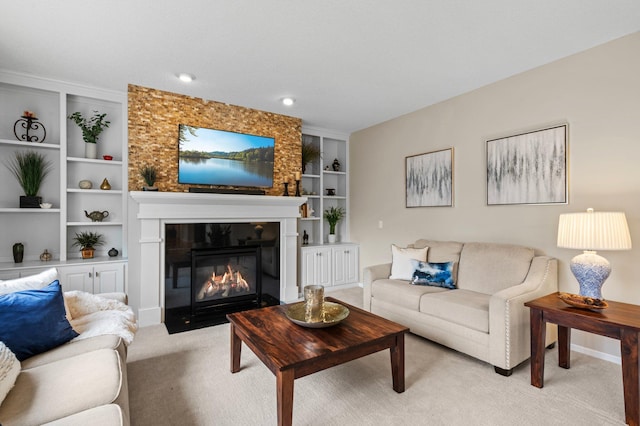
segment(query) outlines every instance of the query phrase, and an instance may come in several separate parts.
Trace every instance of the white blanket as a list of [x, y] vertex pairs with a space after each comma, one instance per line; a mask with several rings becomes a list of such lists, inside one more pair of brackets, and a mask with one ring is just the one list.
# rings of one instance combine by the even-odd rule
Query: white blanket
[[80, 335], [73, 339], [74, 341], [105, 334], [113, 334], [119, 336], [128, 345], [132, 342], [137, 328], [135, 316], [131, 308], [127, 305], [117, 300], [106, 298], [80, 291], [66, 291], [64, 295], [65, 304], [68, 310], [70, 324]]

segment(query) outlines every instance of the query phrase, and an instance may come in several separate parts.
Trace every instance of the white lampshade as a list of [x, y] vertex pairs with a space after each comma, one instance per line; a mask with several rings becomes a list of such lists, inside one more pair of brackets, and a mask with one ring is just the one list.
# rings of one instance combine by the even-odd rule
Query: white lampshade
[[599, 250], [627, 250], [632, 248], [632, 243], [625, 215], [623, 212], [596, 212], [592, 209], [588, 209], [587, 212], [560, 214], [559, 221], [557, 243], [558, 247], [586, 250], [594, 251]]

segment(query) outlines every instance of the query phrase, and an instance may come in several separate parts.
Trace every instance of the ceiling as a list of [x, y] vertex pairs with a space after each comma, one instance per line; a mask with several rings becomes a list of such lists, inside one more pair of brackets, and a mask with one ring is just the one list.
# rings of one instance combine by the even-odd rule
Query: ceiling
[[[399, 116], [620, 37], [640, 30], [640, 0], [278, 0], [0, 0], [0, 69], [122, 91], [134, 84], [302, 118], [305, 125], [349, 133]], [[197, 79], [188, 85], [175, 78], [182, 71], [193, 74]], [[284, 96], [293, 96], [297, 102], [289, 108], [278, 102]]]

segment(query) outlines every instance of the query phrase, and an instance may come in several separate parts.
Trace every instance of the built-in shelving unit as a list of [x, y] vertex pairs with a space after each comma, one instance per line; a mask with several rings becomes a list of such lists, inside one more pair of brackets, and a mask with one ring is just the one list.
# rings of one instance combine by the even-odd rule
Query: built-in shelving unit
[[[302, 177], [303, 195], [308, 198], [306, 211], [309, 215], [300, 218], [298, 227], [300, 252], [299, 253], [299, 281], [301, 288], [305, 285], [318, 284], [327, 287], [357, 283], [359, 279], [359, 246], [351, 242], [349, 236], [349, 179], [348, 136], [330, 131], [303, 127], [302, 143], [315, 145], [321, 151], [321, 158], [314, 162], [307, 164]], [[329, 225], [323, 216], [323, 211], [332, 207], [344, 208], [347, 216], [336, 225], [337, 243], [328, 244]], [[310, 242], [303, 246], [303, 236], [306, 232]], [[335, 159], [339, 164], [338, 170], [333, 169]]]
[[[0, 235], [0, 274], [4, 276], [16, 275], [11, 271], [22, 271], [27, 263], [30, 271], [53, 266], [71, 266], [99, 262], [111, 262], [121, 264], [126, 261], [127, 251], [126, 243], [127, 127], [127, 92], [116, 92], [0, 71], [0, 155], [6, 164], [18, 152], [36, 151], [43, 154], [53, 167], [41, 187], [39, 194], [45, 202], [53, 204], [50, 209], [19, 208], [19, 199], [22, 189], [8, 168], [0, 166], [0, 179], [3, 183], [3, 189], [0, 193], [0, 215], [3, 231]], [[106, 114], [110, 124], [98, 138], [98, 159], [84, 158], [84, 144], [80, 128], [66, 117], [79, 110], [86, 117], [92, 116], [94, 110]], [[46, 138], [42, 143], [19, 141], [14, 133], [14, 123], [22, 116], [24, 111], [33, 111], [46, 130]], [[77, 247], [72, 246], [75, 232], [94, 231], [104, 235], [105, 245], [97, 248], [94, 260], [83, 260]], [[24, 261], [20, 265], [13, 262], [12, 245], [21, 241], [25, 247]], [[102, 222], [92, 222], [84, 213], [89, 211], [109, 211], [109, 216]], [[46, 248], [53, 256], [53, 260], [40, 263], [39, 256]], [[93, 189], [79, 189], [79, 180], [91, 180]], [[121, 253], [115, 258], [108, 257], [107, 252], [113, 246]], [[104, 191], [99, 187], [106, 177], [112, 188]], [[103, 160], [103, 155], [112, 156], [112, 160]]]

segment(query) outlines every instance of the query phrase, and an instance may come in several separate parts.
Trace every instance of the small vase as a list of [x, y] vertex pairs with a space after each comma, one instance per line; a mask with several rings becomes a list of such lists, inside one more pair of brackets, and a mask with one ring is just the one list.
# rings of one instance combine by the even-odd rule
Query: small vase
[[45, 249], [43, 253], [40, 256], [40, 260], [43, 261], [50, 261], [52, 258], [52, 254], [48, 252], [48, 249]]
[[113, 248], [111, 248], [108, 252], [109, 257], [114, 257], [118, 256], [119, 252], [117, 249]]
[[336, 241], [336, 235], [334, 234], [329, 234], [328, 237], [328, 242], [331, 243], [335, 243]]
[[91, 143], [85, 142], [85, 158], [92, 159], [96, 159], [97, 157], [97, 144], [95, 143]]
[[111, 186], [107, 178], [104, 178], [104, 179], [101, 185], [100, 184], [100, 189], [103, 190], [110, 190], [111, 188]]
[[24, 254], [24, 245], [21, 243], [15, 243], [13, 246], [13, 254], [14, 262], [17, 263], [22, 263]]

